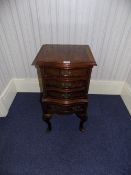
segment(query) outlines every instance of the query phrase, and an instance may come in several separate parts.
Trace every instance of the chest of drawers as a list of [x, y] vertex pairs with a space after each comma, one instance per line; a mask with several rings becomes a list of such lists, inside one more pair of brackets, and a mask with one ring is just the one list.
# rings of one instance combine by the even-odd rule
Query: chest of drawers
[[90, 49], [88, 45], [43, 45], [41, 48], [34, 61], [34, 63], [40, 71], [40, 73], [42, 80], [42, 94], [43, 92], [42, 98], [43, 118], [45, 122], [47, 122], [48, 126], [48, 130], [51, 130], [52, 128], [50, 120], [53, 114], [57, 113], [58, 114], [70, 114], [75, 113], [80, 119], [80, 123], [79, 128], [82, 132], [84, 129], [83, 124], [87, 119], [88, 96], [88, 92], [91, 74], [92, 69], [96, 64], [94, 58]]

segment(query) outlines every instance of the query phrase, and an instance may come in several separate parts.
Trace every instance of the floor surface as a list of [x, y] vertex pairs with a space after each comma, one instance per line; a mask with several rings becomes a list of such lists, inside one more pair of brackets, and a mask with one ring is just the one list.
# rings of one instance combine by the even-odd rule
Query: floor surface
[[89, 107], [88, 111], [89, 119], [85, 124], [87, 129], [86, 133], [82, 133], [78, 130], [79, 120], [75, 115], [60, 116], [56, 115], [52, 118], [53, 131], [49, 133], [46, 132], [47, 125], [42, 121], [42, 112], [39, 100], [41, 95], [38, 93], [18, 93], [10, 109], [8, 116], [5, 118], [0, 118], [0, 175], [131, 175], [131, 118], [120, 96], [106, 95], [89, 95]]

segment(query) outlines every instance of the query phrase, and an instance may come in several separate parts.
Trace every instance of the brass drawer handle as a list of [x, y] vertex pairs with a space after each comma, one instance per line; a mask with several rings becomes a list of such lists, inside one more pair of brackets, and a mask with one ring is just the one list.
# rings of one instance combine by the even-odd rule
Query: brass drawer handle
[[70, 76], [72, 74], [71, 70], [62, 70], [61, 73], [61, 75], [66, 76]]
[[71, 96], [71, 94], [67, 93], [61, 95], [63, 96], [61, 97], [66, 98], [70, 98]]
[[64, 88], [68, 88], [71, 87], [71, 83], [65, 82], [66, 83], [62, 83], [62, 85]]

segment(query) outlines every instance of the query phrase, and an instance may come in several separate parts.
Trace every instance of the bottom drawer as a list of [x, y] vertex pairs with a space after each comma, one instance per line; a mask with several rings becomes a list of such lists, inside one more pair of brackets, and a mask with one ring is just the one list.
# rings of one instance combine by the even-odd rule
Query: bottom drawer
[[86, 98], [86, 92], [84, 91], [79, 91], [81, 90], [77, 91], [67, 92], [62, 92], [55, 90], [47, 90], [46, 95], [47, 97], [61, 99], [71, 99], [75, 98], [73, 99], [80, 98]]
[[85, 113], [87, 109], [87, 103], [81, 103], [79, 104], [67, 105], [53, 104], [46, 104], [44, 105], [45, 113]]

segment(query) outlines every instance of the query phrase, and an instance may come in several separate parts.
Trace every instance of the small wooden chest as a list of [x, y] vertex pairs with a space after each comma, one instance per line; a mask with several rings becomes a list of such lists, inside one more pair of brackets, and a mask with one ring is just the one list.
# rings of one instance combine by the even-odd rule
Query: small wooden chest
[[87, 119], [88, 96], [88, 92], [91, 74], [92, 69], [96, 64], [93, 56], [89, 46], [87, 45], [43, 45], [35, 59], [34, 64], [39, 66], [42, 79], [43, 91], [42, 103], [43, 111], [43, 116], [44, 120], [48, 123], [48, 128], [50, 131], [52, 127], [50, 120], [51, 116], [55, 113], [62, 114], [66, 114], [75, 113], [80, 119], [80, 123], [79, 130], [84, 131], [83, 124]]

